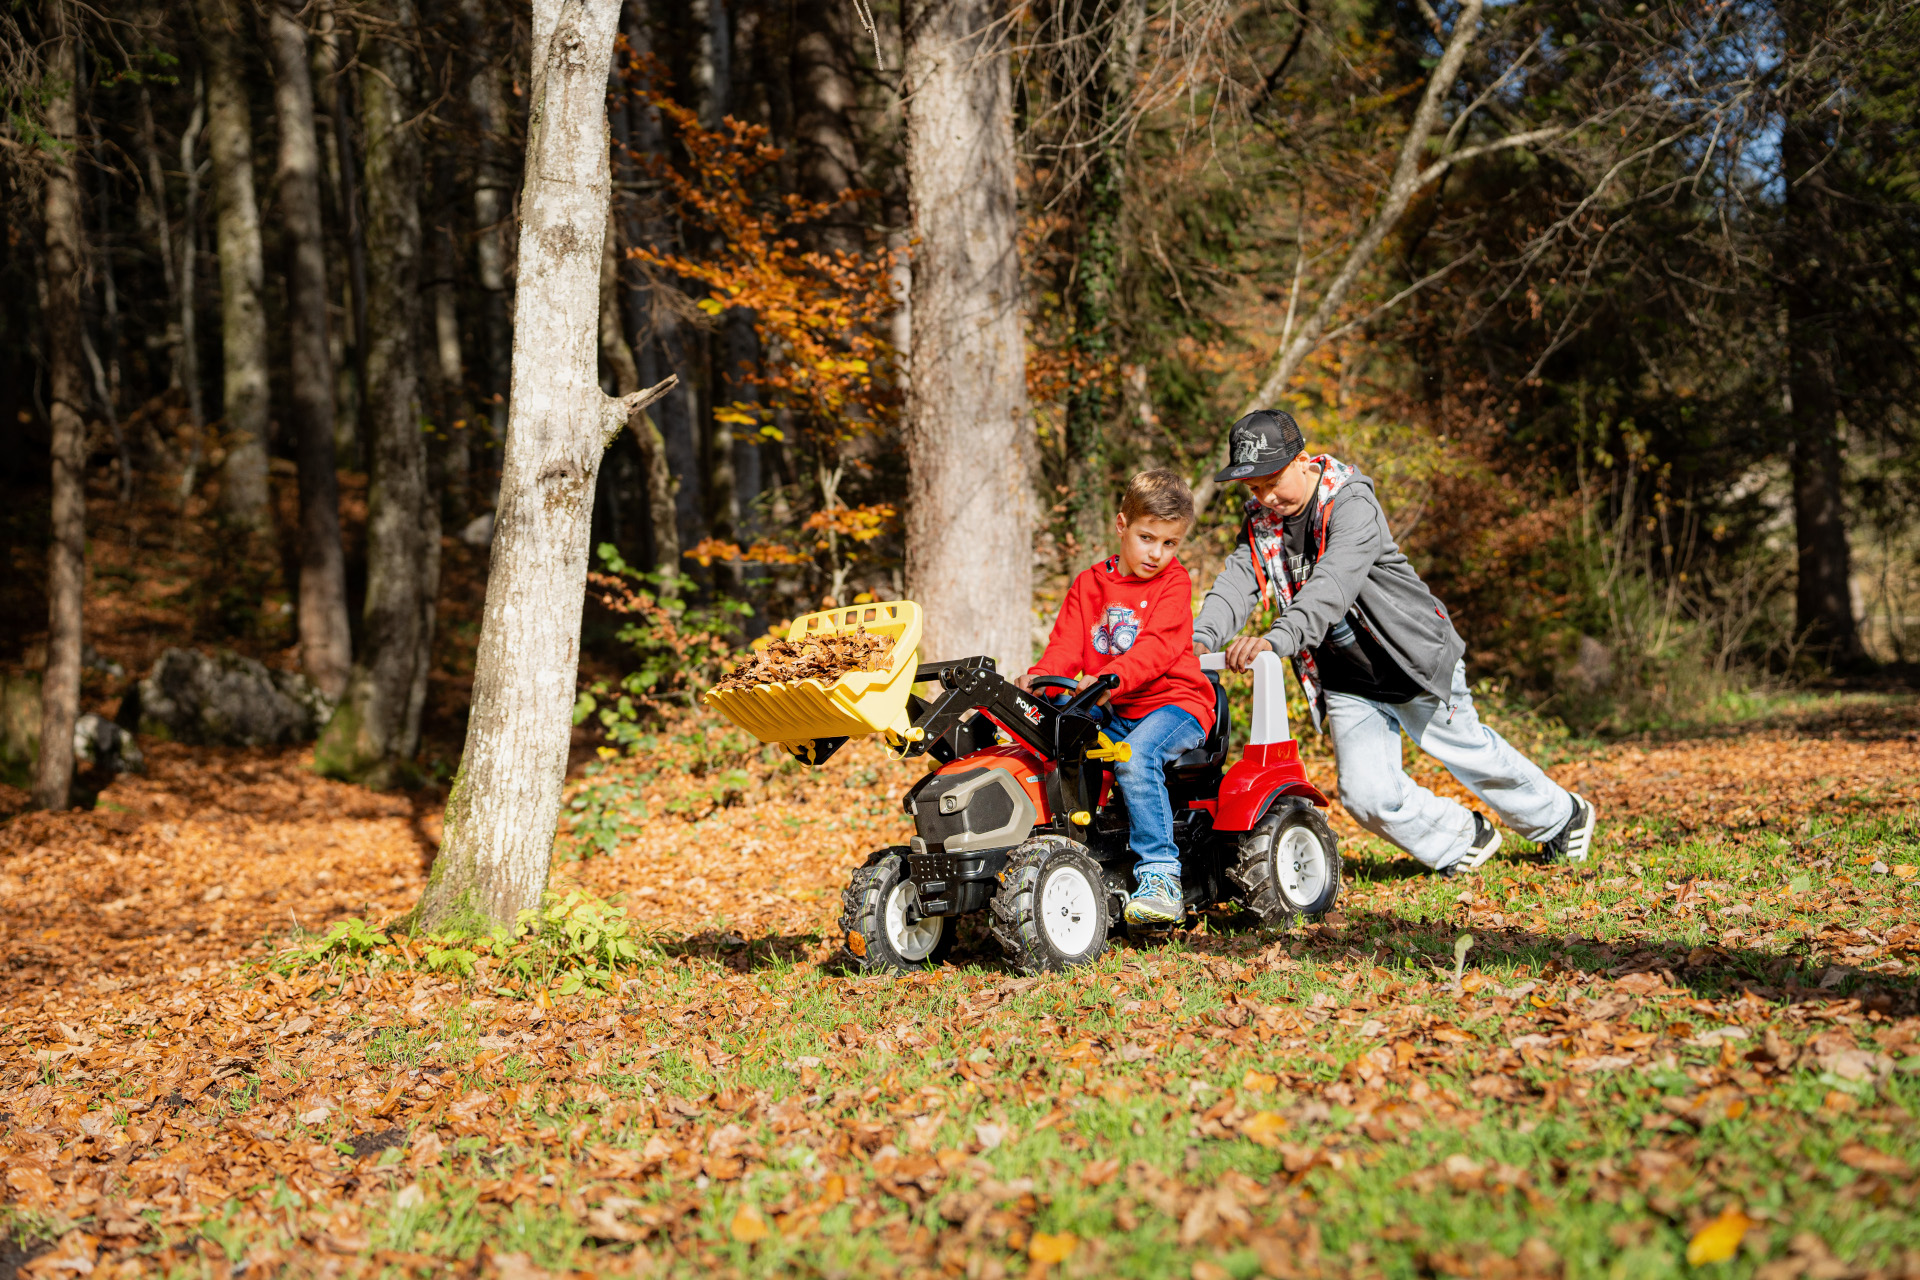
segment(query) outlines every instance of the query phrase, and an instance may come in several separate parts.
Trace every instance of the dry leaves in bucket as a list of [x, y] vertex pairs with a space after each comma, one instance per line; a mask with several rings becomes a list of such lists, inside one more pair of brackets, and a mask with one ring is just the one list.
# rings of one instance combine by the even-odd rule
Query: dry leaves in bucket
[[785, 683], [812, 678], [830, 681], [852, 672], [885, 670], [890, 663], [895, 640], [891, 638], [861, 631], [806, 637], [798, 641], [775, 639], [765, 649], [752, 654], [741, 667], [720, 679], [713, 687], [719, 691], [748, 689], [761, 685]]

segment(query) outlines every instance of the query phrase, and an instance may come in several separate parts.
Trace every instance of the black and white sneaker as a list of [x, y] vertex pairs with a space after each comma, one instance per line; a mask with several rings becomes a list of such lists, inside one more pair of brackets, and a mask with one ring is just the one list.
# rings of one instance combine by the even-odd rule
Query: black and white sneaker
[[1573, 813], [1561, 831], [1539, 845], [1540, 853], [1549, 859], [1558, 862], [1579, 863], [1587, 860], [1597, 825], [1597, 812], [1590, 802], [1576, 793], [1572, 795]]
[[1463, 857], [1442, 870], [1441, 874], [1449, 877], [1462, 875], [1478, 869], [1502, 847], [1502, 838], [1497, 830], [1479, 811], [1473, 811], [1474, 833], [1471, 844]]

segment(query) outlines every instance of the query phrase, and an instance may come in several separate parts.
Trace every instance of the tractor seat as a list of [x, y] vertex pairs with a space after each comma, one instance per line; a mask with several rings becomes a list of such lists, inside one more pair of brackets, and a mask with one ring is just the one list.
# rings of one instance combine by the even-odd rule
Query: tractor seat
[[1169, 777], [1187, 780], [1196, 778], [1220, 767], [1225, 762], [1230, 734], [1230, 714], [1227, 694], [1215, 673], [1206, 672], [1207, 677], [1213, 688], [1215, 700], [1215, 716], [1213, 725], [1204, 742], [1198, 747], [1184, 752], [1166, 766]]

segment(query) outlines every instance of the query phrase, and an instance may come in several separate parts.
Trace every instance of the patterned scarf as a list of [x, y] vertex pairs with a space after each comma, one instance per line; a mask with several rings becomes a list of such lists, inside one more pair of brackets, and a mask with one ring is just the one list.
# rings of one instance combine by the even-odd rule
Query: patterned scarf
[[[1251, 498], [1245, 505], [1245, 524], [1262, 605], [1275, 605], [1283, 613], [1312, 570], [1296, 581], [1291, 572], [1285, 546], [1283, 516]], [[1314, 497], [1315, 505], [1310, 534], [1317, 525], [1317, 541], [1311, 558], [1315, 563], [1324, 552], [1331, 513], [1338, 490], [1356, 473], [1355, 468], [1328, 455], [1316, 455], [1308, 460], [1322, 469]], [[1317, 667], [1310, 651], [1304, 648], [1291, 660], [1308, 700], [1316, 731], [1321, 731], [1322, 697]]]

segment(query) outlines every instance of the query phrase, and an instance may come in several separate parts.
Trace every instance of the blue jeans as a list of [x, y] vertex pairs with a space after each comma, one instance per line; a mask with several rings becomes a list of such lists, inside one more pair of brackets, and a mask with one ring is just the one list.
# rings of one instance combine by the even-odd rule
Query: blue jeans
[[1136, 872], [1156, 870], [1179, 878], [1179, 855], [1172, 836], [1173, 815], [1164, 772], [1165, 766], [1182, 753], [1202, 745], [1206, 736], [1195, 716], [1181, 707], [1168, 704], [1134, 720], [1108, 709], [1108, 736], [1116, 741], [1125, 740], [1131, 748], [1130, 758], [1114, 767], [1116, 782], [1126, 802], [1130, 819], [1130, 845], [1136, 857]]
[[1354, 695], [1330, 692], [1326, 696], [1327, 725], [1335, 749], [1340, 801], [1360, 826], [1396, 844], [1431, 869], [1444, 870], [1466, 855], [1475, 830], [1470, 810], [1453, 800], [1439, 796], [1409, 778], [1402, 765], [1401, 733], [1442, 764], [1504, 823], [1528, 840], [1543, 841], [1564, 827], [1574, 809], [1570, 794], [1477, 717], [1461, 661], [1455, 667], [1448, 703], [1424, 692], [1405, 704], [1382, 704]]

